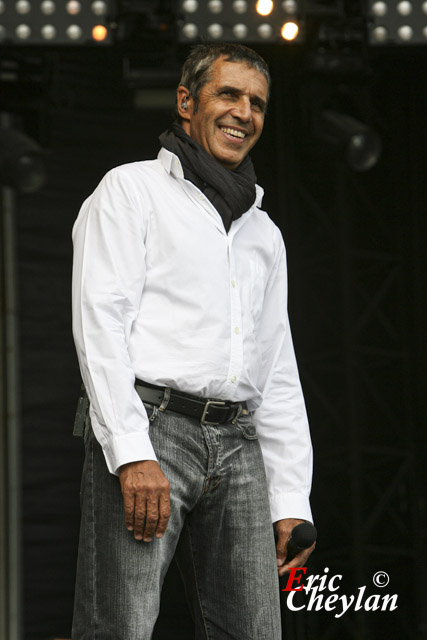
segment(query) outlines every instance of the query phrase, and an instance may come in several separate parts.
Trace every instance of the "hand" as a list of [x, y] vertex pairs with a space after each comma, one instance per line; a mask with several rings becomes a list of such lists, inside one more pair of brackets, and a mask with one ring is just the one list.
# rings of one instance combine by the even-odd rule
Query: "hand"
[[119, 475], [124, 502], [125, 522], [127, 529], [134, 532], [134, 539], [150, 542], [155, 534], [157, 539], [162, 537], [165, 533], [170, 515], [170, 485], [157, 462], [152, 460], [144, 460], [130, 463], [120, 466]]
[[315, 543], [307, 549], [303, 550], [294, 557], [290, 562], [286, 563], [287, 551], [287, 545], [293, 528], [305, 521], [298, 519], [287, 518], [274, 523], [274, 527], [277, 535], [276, 554], [279, 577], [289, 572], [292, 567], [302, 567], [306, 566], [308, 558], [313, 551], [317, 543]]

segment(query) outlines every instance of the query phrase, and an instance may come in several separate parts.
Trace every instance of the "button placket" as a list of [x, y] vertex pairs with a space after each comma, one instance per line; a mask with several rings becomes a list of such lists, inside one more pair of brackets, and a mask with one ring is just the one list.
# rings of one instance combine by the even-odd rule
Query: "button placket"
[[243, 362], [243, 338], [241, 330], [242, 324], [242, 313], [239, 293], [235, 273], [234, 255], [232, 250], [233, 244], [233, 234], [229, 233], [227, 237], [227, 245], [230, 287], [230, 357], [228, 376], [228, 381], [234, 390], [237, 381], [241, 373]]

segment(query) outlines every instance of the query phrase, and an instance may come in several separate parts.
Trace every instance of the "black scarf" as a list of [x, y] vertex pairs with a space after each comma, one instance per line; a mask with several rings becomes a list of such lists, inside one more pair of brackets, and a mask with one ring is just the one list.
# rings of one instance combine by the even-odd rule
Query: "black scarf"
[[177, 155], [181, 162], [185, 179], [190, 181], [203, 192], [220, 214], [226, 231], [229, 231], [232, 221], [237, 219], [253, 205], [256, 198], [256, 177], [251, 159], [247, 155], [236, 169], [230, 170], [225, 168], [209, 155], [206, 150], [190, 137], [178, 123], [174, 122], [171, 127], [160, 135], [159, 139], [163, 147]]

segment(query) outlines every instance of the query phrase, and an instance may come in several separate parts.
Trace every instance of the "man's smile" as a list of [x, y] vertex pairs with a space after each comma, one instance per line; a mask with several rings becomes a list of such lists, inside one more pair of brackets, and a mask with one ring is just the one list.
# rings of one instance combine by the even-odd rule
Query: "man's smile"
[[248, 135], [247, 132], [237, 129], [233, 127], [220, 126], [220, 130], [228, 136], [230, 136], [235, 139], [239, 140], [243, 140]]

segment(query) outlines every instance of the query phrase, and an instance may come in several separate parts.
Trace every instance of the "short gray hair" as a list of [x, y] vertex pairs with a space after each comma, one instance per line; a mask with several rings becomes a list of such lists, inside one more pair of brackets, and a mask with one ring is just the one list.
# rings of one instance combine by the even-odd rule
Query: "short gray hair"
[[193, 47], [184, 63], [182, 69], [182, 73], [179, 85], [185, 86], [188, 90], [194, 101], [194, 111], [196, 114], [199, 103], [199, 95], [202, 88], [211, 79], [211, 71], [213, 63], [219, 58], [223, 57], [227, 62], [242, 62], [262, 73], [266, 77], [268, 88], [267, 102], [270, 93], [271, 79], [267, 63], [264, 60], [258, 53], [248, 47], [240, 44], [230, 43], [213, 43], [211, 44], [200, 44]]

